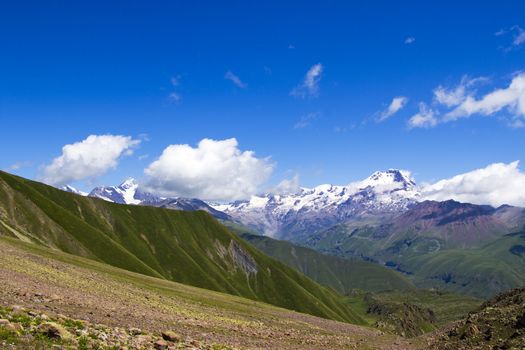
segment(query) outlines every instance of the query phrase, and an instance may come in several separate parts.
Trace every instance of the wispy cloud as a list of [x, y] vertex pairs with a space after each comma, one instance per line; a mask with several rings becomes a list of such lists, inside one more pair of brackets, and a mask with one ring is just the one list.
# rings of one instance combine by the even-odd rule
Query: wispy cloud
[[319, 118], [320, 113], [308, 113], [308, 114], [301, 116], [301, 118], [295, 123], [294, 128], [295, 129], [302, 129], [307, 127], [311, 125], [313, 121], [314, 121]]
[[231, 71], [227, 71], [224, 77], [238, 87], [242, 89], [247, 87], [247, 84], [242, 81], [239, 77], [232, 72]]
[[[182, 100], [182, 96], [179, 92], [173, 91], [168, 95], [168, 100], [173, 103], [177, 103], [181, 101]], [[170, 81], [173, 88], [177, 88], [181, 84], [181, 80], [180, 75], [175, 76], [171, 77]]]
[[441, 123], [451, 122], [463, 118], [468, 118], [476, 115], [485, 116], [499, 116], [506, 121], [507, 125], [512, 128], [520, 128], [525, 126], [525, 73], [519, 72], [514, 74], [512, 79], [508, 86], [503, 88], [495, 88], [479, 97], [477, 87], [481, 84], [486, 84], [491, 81], [485, 77], [480, 77], [472, 79], [464, 76], [459, 84], [453, 88], [448, 87], [438, 86], [433, 92], [434, 109], [430, 108], [424, 103], [420, 103], [420, 108], [419, 113], [411, 117], [408, 123], [410, 128], [415, 128], [422, 127], [426, 128], [433, 127]]
[[514, 76], [508, 87], [504, 88], [496, 89], [479, 98], [475, 98], [472, 94], [467, 96], [451, 111], [444, 116], [444, 121], [452, 121], [461, 118], [469, 117], [476, 114], [487, 116], [491, 116], [504, 109], [513, 117], [525, 117], [525, 73], [519, 73]]
[[512, 50], [520, 46], [525, 43], [525, 30], [519, 26], [515, 25], [507, 29], [502, 29], [495, 33], [496, 36], [504, 36], [508, 34], [512, 34], [512, 40], [511, 44], [503, 48], [503, 50], [507, 52]]
[[324, 68], [322, 64], [319, 63], [312, 66], [307, 72], [302, 82], [289, 93], [293, 96], [303, 98], [310, 96], [316, 97], [319, 93], [319, 83], [321, 79]]
[[462, 103], [468, 96], [476, 93], [475, 86], [481, 83], [487, 82], [490, 80], [485, 77], [470, 78], [466, 75], [462, 77], [460, 83], [456, 87], [452, 88], [445, 87], [440, 85], [433, 91], [434, 97], [434, 101], [439, 104], [449, 107], [453, 107], [458, 105]]
[[378, 118], [377, 119], [378, 123], [386, 120], [395, 114], [403, 108], [405, 107], [408, 101], [408, 98], [403, 96], [398, 96], [393, 98], [390, 104], [387, 109], [386, 109], [380, 113]]
[[172, 102], [180, 102], [182, 98], [180, 94], [175, 92], [173, 92], [168, 95], [168, 99]]
[[30, 161], [20, 161], [10, 165], [7, 169], [10, 171], [16, 171], [26, 167], [30, 167], [34, 164]]
[[419, 108], [419, 112], [412, 116], [408, 121], [408, 125], [410, 129], [417, 128], [428, 128], [433, 127], [437, 125], [438, 121], [436, 117], [436, 112], [430, 108], [424, 103], [420, 101]]
[[414, 37], [410, 36], [408, 37], [406, 37], [404, 41], [405, 42], [403, 43], [408, 45], [414, 43], [416, 39]]

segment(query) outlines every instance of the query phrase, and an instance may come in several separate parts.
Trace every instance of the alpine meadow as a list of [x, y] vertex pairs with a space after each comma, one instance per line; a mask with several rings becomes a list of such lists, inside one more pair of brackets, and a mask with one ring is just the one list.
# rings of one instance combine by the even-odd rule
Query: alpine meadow
[[0, 3], [0, 273], [0, 349], [127, 350], [240, 350], [244, 349], [467, 350], [525, 349], [525, 129], [525, 3], [509, 0], [470, 3], [445, 0], [437, 3], [406, 0], [363, 2], [336, 1], [139, 1], [89, 2], [7, 0]]

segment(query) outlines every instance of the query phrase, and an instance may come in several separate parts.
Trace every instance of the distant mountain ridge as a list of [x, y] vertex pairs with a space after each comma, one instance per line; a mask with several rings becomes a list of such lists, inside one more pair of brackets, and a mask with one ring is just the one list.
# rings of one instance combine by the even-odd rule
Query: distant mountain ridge
[[205, 202], [199, 199], [178, 197], [172, 198], [161, 197], [141, 190], [137, 181], [132, 178], [128, 178], [118, 186], [107, 186], [94, 188], [91, 192], [87, 193], [79, 191], [71, 186], [65, 186], [60, 189], [73, 193], [105, 200], [109, 202], [121, 204], [140, 205], [159, 207], [177, 210], [192, 211], [203, 210], [215, 217], [222, 220], [231, 220], [230, 216], [213, 208]]
[[320, 230], [351, 219], [366, 219], [379, 217], [383, 218], [398, 214], [405, 211], [417, 203], [421, 195], [414, 180], [410, 177], [410, 173], [395, 169], [390, 169], [383, 172], [375, 172], [367, 179], [344, 186], [322, 185], [312, 188], [302, 188], [296, 193], [280, 195], [276, 194], [270, 194], [255, 196], [246, 201], [239, 201], [225, 205], [212, 205], [215, 209], [225, 212], [242, 223], [272, 237], [297, 241]]
[[430, 288], [442, 288], [479, 297], [488, 297], [509, 288], [517, 287], [525, 283], [525, 209], [506, 206], [495, 208], [489, 206], [477, 205], [449, 200], [444, 202], [428, 201], [421, 202], [399, 215], [383, 222], [348, 222], [339, 224], [311, 236], [301, 244], [325, 253], [343, 257], [359, 257], [379, 263], [403, 272], [419, 287]]

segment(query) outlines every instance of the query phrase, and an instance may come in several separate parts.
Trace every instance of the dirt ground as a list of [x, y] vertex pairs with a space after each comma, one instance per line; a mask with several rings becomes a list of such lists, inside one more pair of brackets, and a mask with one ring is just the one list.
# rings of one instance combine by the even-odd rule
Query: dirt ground
[[196, 340], [205, 344], [221, 344], [244, 349], [421, 349], [421, 339], [409, 340], [386, 334], [374, 329], [337, 322], [286, 310], [244, 299], [143, 276], [63, 254], [43, 252], [27, 248], [6, 240], [0, 240], [0, 302], [7, 307], [15, 305], [51, 315], [61, 315], [111, 327], [138, 328], [157, 334], [165, 330], [174, 330], [190, 342]]

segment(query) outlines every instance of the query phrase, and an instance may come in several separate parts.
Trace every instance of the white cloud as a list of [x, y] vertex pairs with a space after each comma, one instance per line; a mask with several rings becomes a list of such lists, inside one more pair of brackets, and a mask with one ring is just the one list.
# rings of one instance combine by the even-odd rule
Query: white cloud
[[319, 83], [322, 77], [323, 69], [324, 69], [323, 64], [319, 63], [312, 66], [307, 72], [303, 81], [289, 93], [293, 96], [303, 98], [309, 96], [318, 96], [319, 92]]
[[406, 103], [408, 102], [408, 98], [403, 96], [399, 96], [393, 98], [388, 108], [382, 112], [381, 113], [378, 119], [379, 123], [389, 118], [399, 111], [400, 110], [405, 107]]
[[411, 44], [415, 42], [415, 38], [411, 36], [410, 36], [406, 38], [405, 37], [404, 43], [408, 45], [409, 44]]
[[424, 199], [443, 201], [444, 200], [453, 199], [461, 202], [465, 202], [477, 204], [489, 204], [493, 206], [499, 206], [505, 204], [517, 206], [525, 206], [525, 174], [519, 168], [519, 160], [508, 164], [502, 163], [495, 163], [483, 168], [455, 176], [449, 179], [444, 179], [433, 184], [424, 186], [422, 190], [422, 195]]
[[436, 117], [436, 113], [431, 109], [427, 107], [426, 103], [421, 102], [419, 105], [419, 112], [411, 117], [408, 122], [409, 128], [428, 128], [433, 127], [437, 125], [438, 121]]
[[271, 193], [283, 195], [291, 194], [295, 194], [299, 192], [300, 190], [300, 182], [299, 175], [295, 174], [291, 179], [285, 179], [283, 180], [276, 186], [269, 191]]
[[443, 105], [447, 107], [454, 107], [459, 105], [466, 100], [466, 98], [475, 94], [474, 86], [480, 83], [488, 81], [489, 79], [485, 77], [479, 77], [471, 79], [466, 75], [462, 77], [462, 78], [459, 84], [454, 88], [446, 88], [440, 85], [433, 91], [434, 97], [434, 101], [439, 104]]
[[311, 113], [304, 115], [295, 123], [294, 128], [295, 129], [302, 129], [307, 127], [311, 125], [313, 121], [314, 121], [319, 117], [319, 113]]
[[246, 199], [258, 192], [261, 186], [272, 174], [274, 166], [268, 158], [256, 158], [254, 151], [241, 151], [235, 138], [223, 140], [202, 139], [196, 148], [186, 144], [171, 145], [164, 149], [160, 157], [149, 165], [144, 171], [147, 177], [145, 186], [148, 190], [161, 195], [193, 197], [209, 200], [227, 201], [231, 200]]
[[225, 79], [230, 80], [235, 85], [240, 88], [246, 88], [247, 86], [239, 77], [232, 72], [231, 71], [227, 71], [225, 74]]
[[65, 145], [62, 149], [62, 154], [58, 157], [54, 158], [51, 163], [43, 168], [42, 181], [57, 186], [62, 186], [71, 182], [99, 176], [116, 167], [120, 158], [133, 153], [133, 148], [141, 142], [140, 140], [135, 140], [128, 136], [114, 135], [90, 135], [85, 140], [71, 144]]
[[465, 97], [463, 101], [453, 110], [446, 114], [444, 120], [447, 121], [455, 120], [464, 117], [469, 117], [475, 114], [490, 116], [506, 108], [510, 114], [516, 116], [525, 117], [525, 73], [516, 74], [507, 88], [497, 89], [485, 95], [478, 99], [471, 95]]

